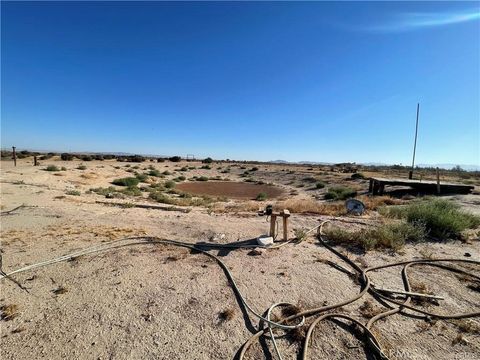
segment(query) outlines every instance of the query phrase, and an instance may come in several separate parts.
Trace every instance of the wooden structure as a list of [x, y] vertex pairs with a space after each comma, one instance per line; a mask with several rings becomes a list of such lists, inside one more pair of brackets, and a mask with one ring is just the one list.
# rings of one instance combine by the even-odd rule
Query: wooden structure
[[269, 216], [271, 216], [270, 221], [270, 231], [269, 235], [274, 238], [275, 238], [276, 226], [277, 217], [282, 217], [283, 221], [283, 240], [286, 241], [288, 240], [288, 217], [290, 217], [290, 211], [285, 209], [280, 212], [274, 212]]
[[374, 195], [382, 195], [386, 185], [395, 186], [407, 186], [420, 191], [431, 193], [443, 194], [447, 193], [468, 194], [474, 189], [474, 186], [461, 184], [447, 183], [441, 183], [437, 174], [437, 181], [423, 180], [415, 180], [395, 178], [370, 178], [369, 192]]

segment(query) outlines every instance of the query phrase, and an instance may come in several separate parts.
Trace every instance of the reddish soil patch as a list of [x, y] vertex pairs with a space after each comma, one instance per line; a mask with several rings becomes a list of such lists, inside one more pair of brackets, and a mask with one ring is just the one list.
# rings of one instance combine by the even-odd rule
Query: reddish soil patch
[[241, 199], [255, 199], [259, 193], [266, 193], [268, 198], [273, 198], [277, 197], [283, 193], [283, 190], [272, 185], [240, 182], [207, 181], [209, 182], [187, 182], [176, 185], [176, 189], [192, 194], [199, 195], [206, 195], [223, 197]]

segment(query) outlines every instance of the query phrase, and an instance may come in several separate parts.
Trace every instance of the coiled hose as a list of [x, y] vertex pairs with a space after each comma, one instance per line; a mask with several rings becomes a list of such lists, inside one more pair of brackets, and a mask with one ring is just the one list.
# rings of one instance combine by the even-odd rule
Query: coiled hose
[[[371, 328], [376, 321], [391, 315], [401, 312], [405, 308], [421, 314], [424, 318], [455, 319], [468, 318], [480, 316], [480, 311], [447, 315], [432, 313], [410, 305], [411, 296], [407, 295], [404, 302], [399, 302], [384, 294], [373, 286], [367, 274], [373, 271], [391, 267], [404, 266], [402, 270], [402, 275], [405, 291], [410, 292], [411, 288], [408, 276], [408, 269], [413, 266], [433, 266], [469, 276], [480, 281], [480, 277], [464, 270], [456, 268], [452, 266], [441, 264], [443, 262], [453, 262], [466, 263], [480, 265], [480, 261], [463, 259], [452, 258], [425, 260], [418, 260], [398, 262], [364, 269], [362, 269], [347, 257], [329, 245], [325, 238], [322, 230], [324, 225], [331, 220], [328, 220], [323, 222], [318, 226], [308, 231], [317, 230], [317, 237], [321, 244], [353, 268], [359, 276], [360, 284], [360, 293], [339, 303], [306, 310], [280, 320], [278, 322], [282, 323], [291, 321], [302, 318], [324, 314], [317, 318], [310, 324], [303, 344], [302, 355], [302, 360], [307, 360], [309, 348], [315, 327], [324, 320], [344, 319], [357, 325], [362, 329], [365, 336], [364, 342], [373, 352], [379, 359], [388, 359], [387, 355], [382, 351], [380, 343], [371, 331]], [[347, 315], [338, 313], [332, 313], [322, 314], [352, 303], [362, 298], [368, 292], [375, 298], [385, 300], [391, 307], [391, 309], [373, 317], [364, 325], [357, 320]], [[244, 359], [247, 352], [255, 340], [259, 338], [265, 333], [266, 329], [259, 331], [244, 343], [240, 353], [239, 360]]]

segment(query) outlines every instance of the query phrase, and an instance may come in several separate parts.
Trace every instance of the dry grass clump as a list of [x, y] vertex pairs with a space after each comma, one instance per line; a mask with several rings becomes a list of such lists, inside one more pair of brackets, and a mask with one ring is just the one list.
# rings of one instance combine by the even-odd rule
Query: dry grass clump
[[379, 314], [383, 311], [380, 307], [374, 305], [372, 301], [371, 300], [367, 300], [359, 307], [359, 311], [362, 316], [366, 318], [371, 318]]
[[0, 306], [0, 320], [7, 321], [9, 321], [13, 319], [18, 316], [18, 306], [15, 304], [11, 304], [7, 305], [4, 305]]
[[381, 207], [383, 206], [394, 205], [399, 205], [404, 203], [404, 201], [390, 197], [391, 196], [362, 196], [358, 198], [358, 199], [363, 202], [367, 210], [376, 210]]
[[302, 311], [301, 307], [291, 304], [293, 305], [288, 305], [282, 308], [281, 312], [283, 317], [289, 317], [297, 314], [301, 312]]
[[301, 242], [305, 240], [307, 237], [307, 232], [303, 229], [294, 229], [294, 232], [295, 238], [297, 242]]
[[[303, 326], [290, 330], [287, 334], [287, 339], [292, 343], [298, 342], [302, 342], [306, 335], [307, 327]], [[289, 317], [298, 314], [302, 311], [302, 308], [299, 306], [291, 304], [286, 306], [281, 309], [281, 314], [283, 318]], [[295, 324], [295, 320], [286, 323], [290, 325]]]
[[51, 291], [56, 295], [64, 294], [64, 293], [68, 292], [68, 288], [67, 290], [64, 286], [60, 286], [55, 289]]
[[221, 321], [223, 322], [232, 320], [235, 316], [235, 311], [233, 308], [229, 308], [220, 312], [218, 316]]
[[[411, 291], [413, 292], [430, 295], [434, 295], [432, 291], [430, 289], [425, 283], [421, 282], [411, 282]], [[431, 304], [438, 305], [438, 300], [429, 298], [419, 297], [412, 297], [412, 301], [414, 304], [421, 305], [426, 305]]]
[[164, 263], [173, 262], [185, 259], [186, 258], [187, 258], [190, 252], [185, 250], [168, 256], [167, 257], [164, 261]]
[[[346, 215], [347, 213], [343, 202], [320, 202], [310, 198], [304, 199], [289, 199], [273, 203], [275, 211], [285, 209], [289, 209], [292, 213], [305, 214], [316, 214], [334, 216], [339, 216]], [[260, 210], [258, 202], [248, 201], [243, 201], [227, 204], [223, 204], [215, 207], [215, 211], [222, 212], [251, 212]], [[403, 201], [391, 198], [387, 196], [380, 196], [376, 197], [361, 197], [359, 198], [365, 205], [368, 210], [375, 210], [384, 205], [395, 205], [403, 203]]]
[[90, 180], [91, 179], [97, 179], [98, 177], [99, 176], [95, 173], [91, 172], [89, 173], [84, 173], [80, 175], [80, 177], [86, 179]]
[[274, 206], [277, 209], [289, 209], [293, 213], [307, 213], [337, 216], [345, 215], [346, 211], [345, 207], [343, 203], [321, 203], [312, 199], [287, 199], [287, 200], [279, 202]]
[[468, 345], [468, 342], [464, 337], [462, 333], [459, 333], [452, 341], [452, 346], [459, 344], [466, 345]]

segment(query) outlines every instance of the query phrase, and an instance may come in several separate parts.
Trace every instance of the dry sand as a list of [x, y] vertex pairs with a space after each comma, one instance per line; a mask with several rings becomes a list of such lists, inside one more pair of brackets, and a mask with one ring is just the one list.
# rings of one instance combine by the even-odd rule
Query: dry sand
[[[190, 254], [188, 250], [162, 245], [139, 245], [76, 259], [14, 276], [30, 293], [25, 292], [9, 281], [1, 280], [0, 305], [17, 305], [17, 317], [1, 322], [1, 359], [232, 359], [257, 325], [257, 319], [244, 316], [223, 272], [217, 264], [201, 254]], [[26, 158], [15, 169], [10, 162], [2, 161], [1, 184], [1, 207], [6, 211], [23, 204], [27, 205], [1, 218], [3, 268], [6, 272], [108, 240], [137, 235], [148, 235], [194, 243], [201, 241], [225, 243], [254, 238], [268, 231], [268, 224], [253, 211], [219, 213], [196, 206], [188, 213], [173, 211], [106, 206], [94, 202], [105, 197], [85, 191], [93, 187], [108, 186], [113, 179], [130, 175], [122, 163], [111, 161], [84, 162], [88, 170], [77, 170], [80, 161], [62, 162], [55, 159], [34, 168]], [[291, 302], [304, 308], [336, 303], [357, 293], [359, 288], [348, 276], [328, 265], [324, 260], [339, 260], [310, 236], [306, 241], [253, 255], [250, 250], [214, 251], [228, 265], [247, 301], [260, 313], [276, 302]], [[480, 359], [480, 334], [468, 332], [458, 344], [459, 325], [451, 321], [427, 322], [395, 314], [376, 324], [374, 329], [387, 353], [393, 359]], [[480, 310], [480, 293], [468, 288], [452, 273], [436, 269], [411, 270], [413, 280], [424, 284], [434, 292], [446, 297], [440, 306], [429, 305], [430, 310], [443, 313]], [[408, 245], [399, 253], [372, 250], [366, 254], [343, 251], [360, 264], [367, 266], [426, 257], [463, 257], [466, 252], [475, 260], [480, 260], [480, 244], [478, 239], [469, 243], [455, 242]], [[315, 332], [310, 358], [347, 359], [367, 358], [360, 340], [330, 323], [322, 323]], [[297, 186], [310, 171], [299, 169], [290, 174], [284, 165], [261, 166], [255, 178], [278, 184], [290, 196], [301, 198], [319, 197], [323, 191]], [[374, 273], [373, 282], [385, 287], [401, 289], [400, 268]], [[328, 216], [294, 214], [291, 218], [291, 229], [309, 229]], [[256, 345], [248, 353], [248, 359], [275, 358], [270, 341]], [[236, 180], [244, 170], [236, 167], [227, 176], [213, 166], [212, 170], [190, 170], [185, 176], [219, 175]], [[286, 359], [296, 358], [301, 343], [282, 338], [279, 345]], [[366, 297], [340, 310], [365, 322], [369, 320], [360, 314], [359, 307], [370, 297]], [[454, 198], [467, 208], [478, 212], [478, 194]], [[162, 172], [192, 164], [150, 163]], [[362, 216], [363, 221], [375, 223], [379, 217], [374, 211]], [[54, 173], [42, 170], [49, 163], [68, 170]], [[220, 314], [226, 310], [233, 310], [233, 319], [222, 320]], [[81, 196], [64, 195], [67, 190], [81, 191]], [[330, 179], [343, 179], [347, 175], [329, 174]], [[467, 321], [480, 328], [479, 318]], [[123, 201], [147, 203], [147, 200], [129, 199]], [[360, 182], [353, 185], [364, 190], [366, 183]], [[139, 165], [142, 169], [151, 164], [143, 163]]]

